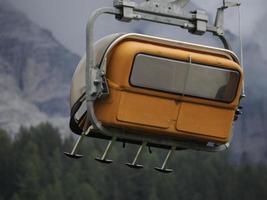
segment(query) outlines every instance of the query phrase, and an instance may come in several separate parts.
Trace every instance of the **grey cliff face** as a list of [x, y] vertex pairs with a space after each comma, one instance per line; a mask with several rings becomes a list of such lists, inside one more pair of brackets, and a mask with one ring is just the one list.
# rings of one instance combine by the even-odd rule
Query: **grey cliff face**
[[5, 2], [0, 3], [0, 89], [1, 93], [0, 98], [0, 127], [15, 133], [21, 125], [27, 126], [32, 125], [36, 125], [41, 122], [49, 120], [63, 118], [67, 116], [69, 112], [68, 99], [70, 81], [76, 65], [80, 58], [66, 49], [54, 39], [52, 35], [49, 31], [42, 29], [28, 20], [26, 16], [12, 8], [12, 6]]

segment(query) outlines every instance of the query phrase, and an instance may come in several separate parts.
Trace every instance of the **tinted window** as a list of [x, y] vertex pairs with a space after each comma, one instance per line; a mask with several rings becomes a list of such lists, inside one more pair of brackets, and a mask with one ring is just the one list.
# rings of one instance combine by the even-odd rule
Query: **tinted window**
[[238, 85], [239, 79], [239, 72], [230, 70], [186, 62], [142, 54], [138, 54], [135, 58], [131, 75], [130, 82], [132, 85], [152, 89], [192, 96], [230, 102], [234, 99]]

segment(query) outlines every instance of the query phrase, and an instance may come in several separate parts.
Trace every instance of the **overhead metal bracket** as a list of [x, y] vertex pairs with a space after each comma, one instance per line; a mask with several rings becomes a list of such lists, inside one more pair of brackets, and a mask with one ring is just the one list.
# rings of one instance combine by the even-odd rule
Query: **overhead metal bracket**
[[199, 35], [203, 35], [207, 30], [208, 17], [205, 11], [197, 10], [192, 12], [194, 18], [195, 24], [195, 28], [190, 30], [189, 31], [194, 34]]
[[113, 5], [115, 7], [119, 9], [121, 9], [122, 13], [122, 16], [118, 16], [117, 14], [116, 18], [122, 21], [128, 22], [135, 18], [139, 18], [138, 17], [137, 15], [134, 15], [134, 9], [137, 5], [136, 3], [129, 0], [114, 0]]
[[240, 3], [236, 2], [227, 2], [224, 0], [223, 3], [222, 7], [219, 7], [217, 10], [214, 26], [217, 28], [216, 33], [216, 34], [220, 36], [224, 35], [224, 13], [225, 9], [229, 8], [230, 7], [236, 7], [241, 5]]
[[160, 0], [148, 0], [139, 4], [136, 3], [130, 0], [114, 0], [113, 4], [115, 8], [119, 9], [121, 11], [121, 15], [116, 15], [117, 20], [129, 22], [134, 19], [137, 20], [144, 20], [156, 22], [166, 24], [178, 26], [187, 29], [194, 34], [201, 35], [208, 31], [216, 31], [216, 28], [209, 28], [207, 24], [208, 22], [208, 16], [205, 11], [199, 10], [194, 11], [190, 13], [184, 11], [184, 7], [188, 4], [190, 0], [178, 0], [174, 1], [168, 0], [164, 1]]
[[241, 5], [241, 3], [237, 2], [228, 2], [224, 0], [223, 3], [223, 8], [226, 8], [224, 9], [231, 7], [236, 7]]

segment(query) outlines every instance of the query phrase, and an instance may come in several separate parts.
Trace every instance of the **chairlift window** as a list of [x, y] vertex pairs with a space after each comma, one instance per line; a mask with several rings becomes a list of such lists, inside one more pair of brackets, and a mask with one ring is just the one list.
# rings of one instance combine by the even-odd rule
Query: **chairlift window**
[[135, 58], [130, 79], [130, 83], [134, 86], [151, 89], [174, 93], [187, 96], [191, 96], [231, 103], [236, 95], [240, 75], [238, 71], [210, 66], [176, 60], [143, 54], [137, 54]]

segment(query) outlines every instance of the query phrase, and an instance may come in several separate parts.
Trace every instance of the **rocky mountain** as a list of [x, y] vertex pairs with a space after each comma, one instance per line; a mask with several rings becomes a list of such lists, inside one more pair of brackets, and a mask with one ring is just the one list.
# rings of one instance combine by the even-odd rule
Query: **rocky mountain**
[[64, 118], [68, 115], [69, 111], [68, 102], [69, 88], [72, 75], [80, 57], [72, 53], [54, 39], [52, 34], [47, 30], [45, 30], [33, 23], [22, 13], [16, 10], [4, 0], [0, 3], [0, 114], [0, 127], [13, 133], [17, 132], [21, 125], [26, 126], [39, 124], [40, 122], [49, 121], [56, 125], [67, 123]]

